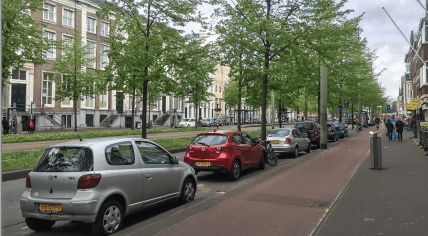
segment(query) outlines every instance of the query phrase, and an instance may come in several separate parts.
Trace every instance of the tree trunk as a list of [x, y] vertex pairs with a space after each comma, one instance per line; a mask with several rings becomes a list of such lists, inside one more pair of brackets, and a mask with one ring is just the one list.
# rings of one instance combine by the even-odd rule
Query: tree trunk
[[354, 112], [353, 105], [352, 103], [351, 114], [351, 119], [352, 129], [354, 129], [354, 115], [353, 110]]
[[[132, 104], [132, 113], [131, 126], [131, 130], [134, 130], [135, 129], [134, 125], [135, 121], [134, 123], [135, 109], [135, 89], [134, 87], [133, 92]], [[135, 79], [135, 74], [134, 76], [134, 81]]]
[[279, 102], [278, 106], [279, 104], [278, 114], [279, 128], [282, 128], [282, 121], [281, 117], [282, 119], [281, 114], [281, 101], [279, 98]]
[[[150, 115], [151, 106], [150, 103], [152, 98], [151, 97], [149, 92], [148, 96], [149, 94], [148, 98], [147, 103], [148, 101], [148, 122], [150, 123], [151, 122]], [[145, 125], [147, 124], [143, 124], [141, 125]]]
[[[242, 86], [242, 77], [239, 80], [238, 85], [239, 83], [238, 88], [238, 97], [239, 101], [238, 106], [238, 131], [241, 131], [241, 121], [242, 117], [240, 116], [242, 116], [241, 111], [241, 102], [242, 98], [241, 100], [242, 92], [241, 94]], [[239, 73], [242, 75], [242, 71]]]
[[[74, 110], [74, 132], [77, 132], [77, 96], [76, 92], [75, 90], [74, 92], [73, 102]], [[74, 76], [74, 91], [75, 89], [76, 91], [77, 85], [77, 76]]]
[[[148, 80], [145, 80], [143, 83], [143, 101], [142, 118], [142, 124], [141, 128], [142, 132], [142, 138], [146, 138], [147, 136], [146, 124], [147, 122], [146, 113], [147, 115], [147, 96]], [[145, 68], [146, 74], [148, 73], [148, 67]]]

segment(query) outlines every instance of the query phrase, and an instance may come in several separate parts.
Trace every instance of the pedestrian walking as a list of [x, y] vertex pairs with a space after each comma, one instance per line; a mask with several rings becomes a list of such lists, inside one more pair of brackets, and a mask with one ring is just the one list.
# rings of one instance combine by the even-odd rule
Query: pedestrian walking
[[6, 117], [3, 117], [2, 124], [3, 130], [3, 134], [6, 135], [7, 135], [10, 127], [9, 128], [9, 123], [7, 122]]
[[413, 115], [411, 122], [411, 127], [413, 131], [413, 136], [414, 134], [413, 138], [417, 138], [416, 122], [416, 120], [414, 116]]
[[389, 141], [392, 139], [392, 133], [394, 130], [394, 126], [390, 121], [390, 119], [388, 119], [386, 125], [387, 130], [387, 134]]
[[401, 118], [398, 118], [398, 119], [395, 125], [395, 128], [398, 135], [397, 137], [397, 141], [402, 141], [402, 134], [404, 126], [404, 124], [401, 120]]

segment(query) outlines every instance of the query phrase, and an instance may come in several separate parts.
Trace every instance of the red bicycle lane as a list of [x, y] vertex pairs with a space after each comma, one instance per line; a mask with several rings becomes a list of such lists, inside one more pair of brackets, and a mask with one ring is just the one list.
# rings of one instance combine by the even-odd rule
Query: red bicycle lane
[[159, 233], [159, 235], [290, 235], [296, 236], [305, 235], [311, 235], [337, 198], [347, 185], [367, 155], [370, 147], [369, 131], [374, 129], [372, 128], [336, 146], [322, 152], [311, 159], [306, 161], [263, 182], [206, 210], [198, 213], [187, 219]]

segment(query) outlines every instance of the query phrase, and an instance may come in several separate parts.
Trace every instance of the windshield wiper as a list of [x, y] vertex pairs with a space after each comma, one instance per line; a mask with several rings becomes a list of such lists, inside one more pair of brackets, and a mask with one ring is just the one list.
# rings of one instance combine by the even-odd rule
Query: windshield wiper
[[209, 147], [211, 146], [205, 143], [197, 141], [199, 142], [196, 142], [205, 146]]

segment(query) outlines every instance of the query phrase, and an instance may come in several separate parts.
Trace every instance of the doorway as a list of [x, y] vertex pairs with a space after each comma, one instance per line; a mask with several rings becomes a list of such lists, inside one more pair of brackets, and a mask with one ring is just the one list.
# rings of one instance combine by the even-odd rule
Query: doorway
[[86, 126], [89, 127], [93, 127], [94, 125], [93, 123], [94, 115], [90, 114], [87, 114], [86, 117]]
[[123, 101], [122, 94], [124, 93], [120, 92], [117, 92], [116, 95], [116, 110], [118, 114], [123, 114]]
[[71, 115], [62, 115], [62, 126], [63, 124], [65, 128], [71, 128]]
[[17, 108], [17, 112], [25, 112], [26, 96], [26, 84], [14, 84], [13, 86], [12, 84], [11, 101], [11, 106], [15, 101]]

